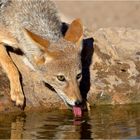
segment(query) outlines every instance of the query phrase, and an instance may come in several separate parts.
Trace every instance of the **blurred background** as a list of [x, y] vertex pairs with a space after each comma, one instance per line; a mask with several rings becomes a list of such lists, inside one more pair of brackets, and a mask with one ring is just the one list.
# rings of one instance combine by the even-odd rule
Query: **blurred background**
[[54, 0], [57, 6], [59, 11], [61, 14], [62, 20], [66, 20], [71, 22], [74, 18], [81, 18], [85, 26], [89, 28], [90, 30], [94, 31], [100, 28], [107, 27], [130, 27], [134, 29], [140, 29], [140, 1], [99, 1], [91, 1], [84, 1], [80, 0], [76, 1], [68, 1]]

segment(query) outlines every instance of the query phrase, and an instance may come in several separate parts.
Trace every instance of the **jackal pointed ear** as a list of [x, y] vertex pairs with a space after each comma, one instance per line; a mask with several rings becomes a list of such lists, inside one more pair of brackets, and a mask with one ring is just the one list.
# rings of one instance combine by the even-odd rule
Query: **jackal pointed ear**
[[26, 38], [30, 41], [32, 41], [30, 42], [36, 45], [43, 51], [47, 52], [48, 50], [48, 46], [49, 48], [50, 42], [48, 40], [44, 39], [40, 36], [24, 28], [23, 31]]
[[57, 55], [58, 51], [49, 51], [48, 47], [50, 46], [50, 42], [46, 39], [44, 39], [40, 36], [26, 29], [22, 29], [24, 30], [24, 33], [27, 39], [31, 41], [31, 43], [32, 43], [40, 47], [41, 50], [45, 52], [45, 54], [50, 56], [53, 57], [58, 55], [58, 53]]
[[[35, 50], [35, 54], [33, 55], [33, 59], [36, 64], [39, 65], [46, 63], [52, 60], [53, 59], [54, 59], [55, 52], [50, 52], [48, 49], [48, 48], [50, 44], [50, 42], [48, 40], [44, 39], [40, 36], [26, 29], [23, 29], [24, 34], [26, 38], [27, 40], [28, 38], [28, 40], [34, 48], [31, 48]], [[36, 48], [39, 48], [40, 50], [41, 51], [37, 51]]]
[[70, 25], [66, 33], [64, 38], [69, 41], [73, 42], [74, 43], [80, 43], [82, 39], [83, 33], [83, 26], [80, 19], [77, 19], [73, 21]]

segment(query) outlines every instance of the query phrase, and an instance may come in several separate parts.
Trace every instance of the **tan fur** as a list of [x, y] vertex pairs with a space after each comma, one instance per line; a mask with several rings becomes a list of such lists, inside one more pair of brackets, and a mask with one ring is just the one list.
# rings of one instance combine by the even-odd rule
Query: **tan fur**
[[43, 65], [45, 62], [45, 58], [43, 56], [41, 57], [37, 58], [39, 57], [34, 57], [35, 63], [38, 65]]
[[[18, 70], [9, 56], [6, 51], [4, 44], [7, 44], [14, 47], [18, 47], [22, 50], [34, 69], [41, 75], [40, 79], [45, 82], [51, 85], [62, 99], [69, 105], [74, 106], [77, 100], [82, 101], [79, 88], [79, 83], [81, 78], [77, 79], [76, 78], [79, 73], [81, 73], [82, 67], [81, 69], [80, 47], [83, 34], [83, 29], [81, 21], [78, 19], [74, 20], [69, 27], [65, 37], [63, 39], [61, 32], [61, 22], [57, 14], [56, 9], [53, 3], [49, 0], [25, 0], [27, 1], [8, 0], [6, 5], [2, 6], [3, 8], [0, 13], [0, 28], [0, 46], [0, 61], [9, 78], [11, 87], [11, 99], [16, 102], [16, 104], [22, 106], [24, 102], [24, 98], [21, 87], [19, 79], [19, 74]], [[64, 76], [65, 80], [61, 82], [58, 78], [59, 75]]]
[[31, 41], [37, 45], [38, 45], [38, 48], [39, 46], [42, 50], [47, 52], [48, 51], [48, 47], [50, 44], [51, 43], [47, 40], [42, 38], [38, 35], [26, 29], [24, 29], [25, 35], [26, 36], [29, 38], [30, 38]]
[[18, 46], [16, 45], [18, 45], [17, 41], [13, 36], [8, 30], [9, 29], [7, 29], [2, 26], [0, 26], [0, 43], [8, 44], [9, 45], [17, 48]]
[[7, 53], [7, 52], [3, 44], [0, 44], [0, 62], [4, 70], [5, 70], [10, 81], [10, 85], [11, 91], [10, 90], [11, 99], [16, 102], [16, 105], [20, 105], [22, 106], [24, 102], [24, 98], [22, 90], [20, 83], [19, 77], [19, 73], [16, 67], [11, 59]]
[[15, 101], [17, 106], [22, 106], [24, 102], [24, 97], [20, 83], [20, 79], [18, 78], [20, 78], [18, 70], [14, 64], [12, 60], [9, 56], [4, 45], [5, 44], [11, 45], [12, 46], [17, 47], [18, 44], [15, 38], [13, 38], [13, 36], [5, 29], [0, 28], [0, 62], [4, 70], [5, 70], [10, 81], [10, 86], [11, 90], [10, 93], [12, 101]]
[[77, 82], [76, 84], [74, 79], [73, 81], [71, 80], [67, 85], [64, 90], [67, 95], [69, 95], [71, 101], [72, 100], [82, 100], [82, 97], [81, 99], [79, 88], [77, 88]]
[[83, 29], [82, 24], [80, 19], [78, 19], [74, 20], [71, 24], [71, 25], [68, 30], [64, 38], [69, 41], [73, 42], [74, 43], [80, 42], [81, 40], [81, 38], [83, 34]]

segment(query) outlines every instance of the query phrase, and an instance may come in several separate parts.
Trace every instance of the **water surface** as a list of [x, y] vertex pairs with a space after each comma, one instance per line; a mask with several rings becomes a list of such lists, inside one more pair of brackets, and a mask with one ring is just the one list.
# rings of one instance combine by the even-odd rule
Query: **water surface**
[[74, 119], [72, 112], [68, 110], [62, 110], [48, 111], [38, 112], [18, 113], [0, 114], [0, 139], [56, 139], [91, 139], [95, 138], [102, 139], [140, 139], [140, 105], [127, 105], [123, 106], [104, 106], [96, 107], [92, 108], [90, 112], [85, 112], [82, 119]]

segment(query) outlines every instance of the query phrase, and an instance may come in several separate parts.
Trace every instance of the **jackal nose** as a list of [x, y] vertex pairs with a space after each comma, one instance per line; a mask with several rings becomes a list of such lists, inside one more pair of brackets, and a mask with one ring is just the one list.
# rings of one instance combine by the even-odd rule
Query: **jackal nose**
[[75, 106], [81, 106], [82, 105], [82, 101], [78, 100], [76, 101], [75, 102]]

